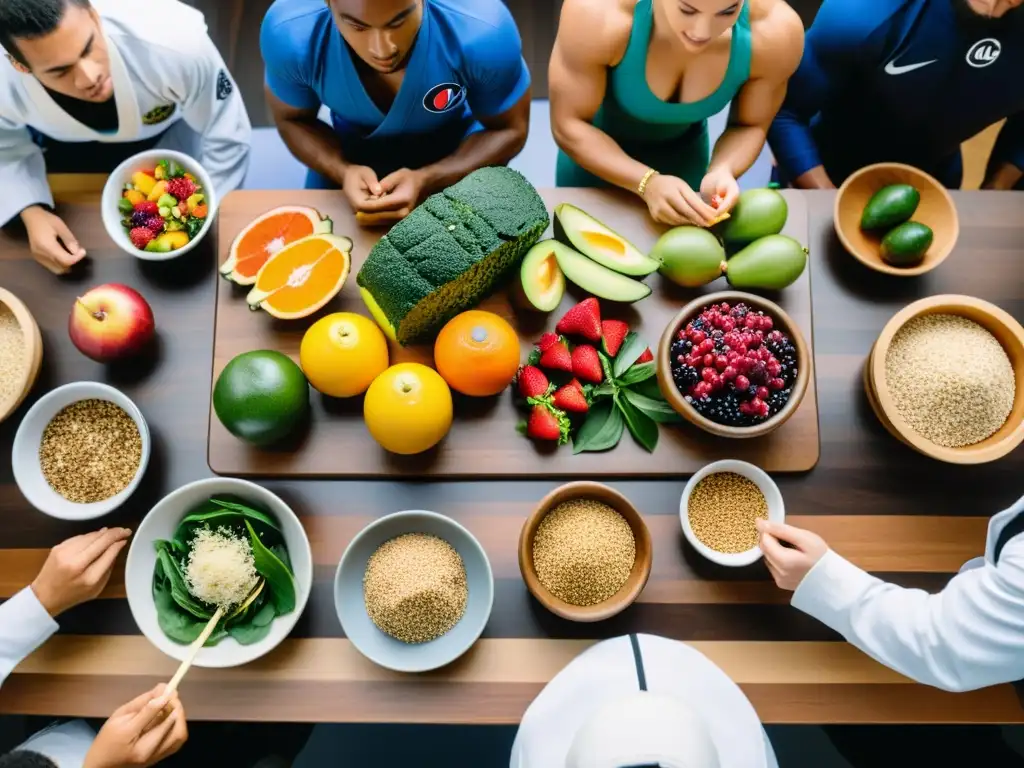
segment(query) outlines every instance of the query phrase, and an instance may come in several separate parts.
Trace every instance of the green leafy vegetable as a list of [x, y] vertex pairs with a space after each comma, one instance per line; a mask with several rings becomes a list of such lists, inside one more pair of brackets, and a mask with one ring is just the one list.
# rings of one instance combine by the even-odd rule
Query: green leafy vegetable
[[680, 423], [683, 419], [667, 402], [661, 399], [655, 399], [630, 389], [623, 389], [622, 393], [627, 401], [638, 410], [657, 423]]
[[613, 371], [613, 366], [611, 361], [603, 351], [598, 350], [598, 354], [601, 365], [604, 378], [606, 381], [610, 381], [615, 378]]
[[291, 573], [281, 560], [269, 549], [262, 542], [251, 524], [247, 518], [245, 525], [249, 533], [256, 568], [257, 572], [267, 580], [268, 587], [272, 590], [272, 599], [278, 614], [283, 615], [295, 609], [296, 603], [296, 597], [294, 581]]
[[194, 217], [189, 217], [185, 225], [185, 227], [190, 239], [192, 239], [196, 237], [202, 229], [205, 223], [206, 219], [202, 219]]
[[647, 347], [647, 345], [636, 332], [631, 331], [627, 335], [618, 353], [615, 358], [612, 378], [619, 378], [631, 368]]
[[629, 430], [638, 443], [649, 452], [653, 452], [657, 445], [659, 435], [657, 423], [648, 416], [641, 412], [624, 397], [617, 394], [614, 399], [615, 405], [622, 414]]
[[126, 214], [131, 214], [134, 210], [134, 206], [130, 200], [124, 197], [122, 197], [118, 202], [118, 208], [121, 213]]
[[655, 376], [656, 372], [656, 364], [653, 360], [652, 362], [632, 366], [617, 382], [622, 387], [628, 387], [642, 382]]
[[595, 452], [607, 450], [617, 445], [623, 433], [625, 424], [622, 415], [611, 399], [604, 399], [597, 402], [591, 409], [586, 420], [577, 432], [574, 441], [574, 455], [583, 452]]

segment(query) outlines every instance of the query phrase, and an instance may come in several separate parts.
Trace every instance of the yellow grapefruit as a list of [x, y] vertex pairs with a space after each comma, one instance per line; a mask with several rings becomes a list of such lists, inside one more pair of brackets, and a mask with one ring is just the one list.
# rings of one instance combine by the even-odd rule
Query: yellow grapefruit
[[251, 285], [255, 283], [259, 271], [270, 258], [294, 242], [314, 234], [330, 234], [334, 226], [330, 218], [323, 218], [315, 209], [298, 206], [287, 206], [271, 210], [252, 221], [234, 239], [228, 257], [220, 268], [220, 274], [239, 285]]
[[387, 343], [383, 333], [372, 320], [354, 313], [334, 313], [320, 319], [306, 331], [300, 346], [300, 365], [311, 385], [320, 392], [330, 397], [345, 398], [364, 393], [375, 378], [388, 368], [389, 354]]
[[269, 259], [260, 270], [253, 288], [246, 299], [251, 309], [262, 309], [278, 319], [297, 319], [306, 317], [320, 309], [338, 293], [344, 285], [350, 270], [352, 241], [346, 237], [325, 234], [309, 236], [293, 243]]
[[444, 379], [434, 370], [419, 363], [402, 363], [389, 368], [371, 383], [364, 400], [364, 418], [371, 436], [384, 448], [393, 453], [407, 455], [421, 453], [430, 449], [443, 439], [451, 427], [453, 416], [453, 404], [450, 390]]

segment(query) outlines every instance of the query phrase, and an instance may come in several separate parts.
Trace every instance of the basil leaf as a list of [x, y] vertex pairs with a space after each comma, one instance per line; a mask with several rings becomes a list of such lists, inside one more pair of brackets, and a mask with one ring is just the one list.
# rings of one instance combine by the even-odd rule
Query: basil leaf
[[617, 380], [621, 387], [628, 387], [645, 381], [651, 378], [655, 375], [657, 367], [656, 362], [652, 361], [650, 362], [632, 366], [622, 377]]
[[682, 416], [675, 411], [665, 400], [658, 398], [652, 398], [629, 389], [623, 389], [622, 393], [630, 404], [657, 423], [678, 423], [683, 421]]
[[613, 370], [615, 379], [622, 377], [643, 353], [647, 346], [636, 332], [629, 332], [626, 337], [615, 359]]
[[267, 585], [271, 590], [271, 598], [278, 615], [285, 615], [296, 608], [296, 593], [295, 584], [291, 573], [281, 560], [268, 548], [262, 542], [250, 522], [246, 520], [245, 525], [249, 533], [256, 571], [267, 580]]
[[600, 350], [598, 350], [599, 359], [600, 359], [605, 380], [610, 381], [614, 378], [612, 364], [609, 358]]
[[657, 380], [654, 376], [631, 386], [628, 388], [635, 393], [652, 399], [664, 401], [664, 397], [661, 391]]
[[591, 408], [586, 420], [578, 431], [574, 440], [574, 453], [603, 451], [614, 447], [620, 440], [625, 427], [622, 416], [612, 400], [603, 400]]
[[624, 397], [616, 396], [614, 400], [615, 404], [622, 413], [626, 424], [636, 441], [649, 452], [653, 452], [657, 445], [659, 436], [657, 423], [636, 408]]

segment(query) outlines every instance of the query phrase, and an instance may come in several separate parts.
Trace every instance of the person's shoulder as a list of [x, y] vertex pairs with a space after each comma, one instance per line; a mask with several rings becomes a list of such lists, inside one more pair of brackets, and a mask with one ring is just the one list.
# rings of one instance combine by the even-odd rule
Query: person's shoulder
[[261, 52], [265, 61], [269, 65], [288, 63], [301, 67], [307, 62], [317, 46], [313, 43], [319, 37], [318, 32], [323, 24], [334, 25], [329, 6], [322, 0], [276, 0], [265, 15], [261, 27], [260, 40]]
[[864, 38], [890, 23], [893, 19], [901, 17], [904, 11], [927, 4], [928, 0], [824, 0], [821, 5], [810, 29], [816, 32], [828, 32], [834, 35], [849, 38]]
[[804, 38], [804, 26], [799, 16], [784, 0], [747, 0], [751, 2], [750, 15], [750, 23], [752, 46], [752, 75], [769, 74], [780, 71], [787, 79], [797, 67], [802, 57]]
[[559, 23], [559, 37], [582, 50], [576, 53], [589, 53], [586, 58], [597, 59], [609, 66], [617, 65], [624, 55], [630, 40], [637, 0], [564, 0]]

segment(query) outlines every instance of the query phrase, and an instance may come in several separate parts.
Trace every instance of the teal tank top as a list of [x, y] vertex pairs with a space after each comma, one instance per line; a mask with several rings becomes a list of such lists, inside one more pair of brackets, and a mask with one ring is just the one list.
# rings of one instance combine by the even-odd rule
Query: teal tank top
[[[744, 3], [732, 31], [729, 63], [723, 81], [712, 94], [698, 101], [682, 103], [664, 101], [651, 92], [646, 75], [648, 51], [654, 23], [652, 0], [638, 0], [635, 7], [632, 29], [626, 51], [621, 62], [611, 69], [604, 101], [592, 123], [611, 137], [632, 157], [664, 174], [680, 177], [694, 189], [698, 188], [710, 162], [710, 149], [707, 131], [707, 119], [723, 110], [749, 79], [752, 49], [749, 16], [749, 0]], [[560, 150], [556, 174], [557, 185], [567, 187], [609, 186], [606, 182], [589, 173]]]

